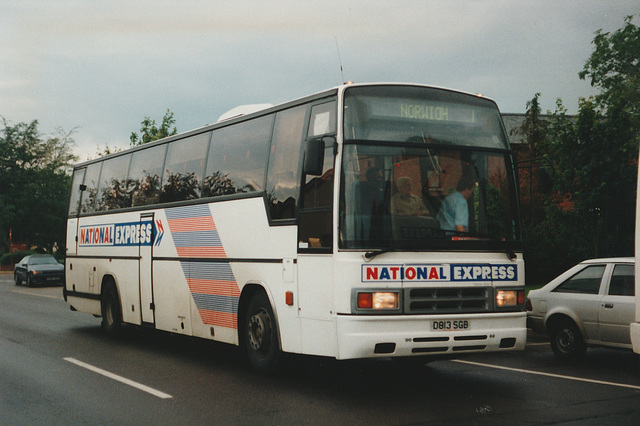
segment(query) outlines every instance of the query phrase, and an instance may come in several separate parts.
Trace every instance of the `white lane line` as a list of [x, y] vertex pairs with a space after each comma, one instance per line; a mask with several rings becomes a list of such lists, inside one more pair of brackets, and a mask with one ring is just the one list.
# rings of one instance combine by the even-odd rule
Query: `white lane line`
[[610, 386], [640, 390], [640, 386], [597, 380], [583, 378], [536, 371], [532, 370], [528, 370], [487, 364], [464, 360], [451, 360], [454, 362], [465, 364], [510, 371], [543, 376], [588, 383], [605, 385]]
[[109, 372], [107, 371], [91, 365], [80, 361], [73, 358], [68, 357], [63, 359], [66, 361], [72, 363], [81, 367], [117, 381], [146, 392], [159, 398], [166, 399], [172, 398], [172, 396], [147, 386]]
[[58, 299], [62, 300], [63, 298], [60, 296], [54, 296], [42, 294], [33, 293], [25, 291], [13, 290], [11, 290], [11, 292], [21, 294], [33, 296], [43, 297], [47, 298]]

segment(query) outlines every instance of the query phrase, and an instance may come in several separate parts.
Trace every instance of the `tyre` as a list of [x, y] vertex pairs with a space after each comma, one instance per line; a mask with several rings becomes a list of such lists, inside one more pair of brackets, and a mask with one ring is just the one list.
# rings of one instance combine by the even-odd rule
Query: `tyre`
[[271, 305], [267, 297], [262, 291], [252, 296], [244, 315], [242, 331], [243, 335], [242, 340], [251, 366], [257, 371], [264, 374], [268, 374], [274, 371], [278, 365], [281, 357], [277, 326]]
[[20, 279], [16, 273], [14, 273], [14, 281], [16, 286], [20, 286], [22, 283], [21, 279]]
[[101, 325], [104, 332], [109, 336], [116, 336], [120, 331], [122, 323], [122, 313], [119, 299], [117, 289], [113, 281], [106, 282], [102, 292], [101, 303], [101, 307], [102, 321]]
[[574, 360], [579, 358], [586, 352], [587, 346], [577, 326], [572, 320], [564, 319], [556, 324], [551, 330], [550, 335], [550, 339], [551, 347], [556, 356], [564, 360]]
[[31, 287], [32, 285], [31, 279], [29, 274], [27, 272], [26, 279], [26, 285], [27, 287]]

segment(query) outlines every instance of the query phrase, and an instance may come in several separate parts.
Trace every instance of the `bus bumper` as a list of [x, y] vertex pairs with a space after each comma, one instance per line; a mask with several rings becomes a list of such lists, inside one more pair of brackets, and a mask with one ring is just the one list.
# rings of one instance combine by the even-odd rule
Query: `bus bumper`
[[527, 333], [525, 312], [509, 313], [446, 315], [390, 316], [340, 315], [337, 318], [338, 348], [338, 359], [347, 359], [381, 357], [437, 356], [449, 357], [469, 353], [525, 350]]

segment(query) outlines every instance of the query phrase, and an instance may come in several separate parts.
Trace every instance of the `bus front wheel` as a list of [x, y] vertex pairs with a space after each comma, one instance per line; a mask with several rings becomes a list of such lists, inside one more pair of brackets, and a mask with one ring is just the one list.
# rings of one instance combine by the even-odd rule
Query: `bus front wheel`
[[273, 372], [276, 368], [280, 359], [280, 349], [276, 321], [269, 301], [265, 293], [260, 292], [254, 295], [250, 300], [244, 315], [243, 328], [244, 337], [243, 339], [245, 348], [250, 363], [256, 371], [266, 374]]
[[108, 281], [105, 285], [102, 293], [101, 304], [102, 323], [101, 324], [103, 330], [108, 336], [116, 336], [120, 330], [122, 322], [122, 314], [117, 289], [115, 285], [112, 281]]

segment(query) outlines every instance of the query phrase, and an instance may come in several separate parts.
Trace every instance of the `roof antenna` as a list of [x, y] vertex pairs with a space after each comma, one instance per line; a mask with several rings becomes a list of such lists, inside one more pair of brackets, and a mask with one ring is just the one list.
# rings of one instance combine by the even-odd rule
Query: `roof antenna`
[[341, 59], [338, 42], [337, 36], [335, 36], [335, 39], [336, 45], [339, 61], [340, 69], [342, 78], [342, 82], [345, 82], [344, 74]]

